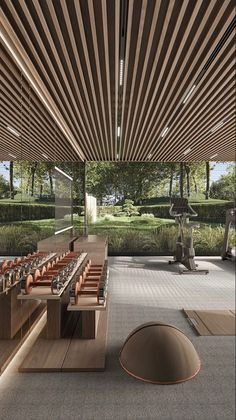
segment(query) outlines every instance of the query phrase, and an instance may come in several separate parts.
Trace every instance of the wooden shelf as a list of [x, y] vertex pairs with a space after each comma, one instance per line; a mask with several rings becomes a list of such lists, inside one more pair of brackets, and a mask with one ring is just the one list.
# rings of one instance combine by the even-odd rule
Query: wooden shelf
[[98, 305], [97, 301], [97, 297], [93, 296], [80, 296], [78, 299], [78, 303], [76, 304], [72, 304], [70, 303], [67, 308], [68, 311], [92, 311], [90, 310], [102, 311], [106, 310], [107, 300], [107, 298], [105, 301], [103, 305]]

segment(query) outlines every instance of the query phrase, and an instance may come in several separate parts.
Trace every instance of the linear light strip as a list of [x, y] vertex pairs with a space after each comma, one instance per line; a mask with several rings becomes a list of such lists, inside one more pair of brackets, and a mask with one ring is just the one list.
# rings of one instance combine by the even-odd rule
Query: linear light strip
[[20, 137], [20, 133], [18, 133], [15, 129], [10, 126], [8, 126], [6, 127], [8, 131], [12, 132], [14, 134], [18, 137]]
[[191, 150], [191, 148], [189, 148], [183, 152], [183, 155], [187, 155]]
[[55, 165], [55, 170], [56, 170], [72, 181], [73, 181], [73, 178], [71, 177], [59, 168], [56, 166]]
[[185, 104], [187, 102], [188, 98], [189, 98], [196, 87], [195, 83], [189, 91], [185, 98], [184, 97], [183, 104]]
[[220, 122], [215, 126], [211, 129], [210, 133], [214, 133], [216, 131], [226, 123], [223, 121]]
[[163, 138], [169, 129], [169, 127], [166, 127], [163, 131], [161, 135], [162, 139]]
[[31, 84], [35, 90], [45, 106], [52, 116], [61, 130], [69, 141], [73, 146], [75, 150], [79, 155], [81, 159], [85, 159], [81, 151], [77, 149], [79, 147], [75, 144], [75, 140], [72, 140], [70, 136], [68, 134], [51, 108], [48, 104], [30, 75], [15, 52], [7, 40], [2, 32], [0, 30], [0, 36], [8, 49], [16, 61], [20, 68], [28, 79]]
[[10, 153], [8, 153], [9, 156], [15, 159], [18, 158], [16, 156]]
[[54, 234], [57, 235], [68, 230], [72, 229], [73, 227], [73, 225], [70, 226], [66, 228], [64, 228], [60, 230], [55, 232]]
[[120, 60], [120, 74], [119, 83], [121, 87], [123, 83], [124, 64], [124, 60]]

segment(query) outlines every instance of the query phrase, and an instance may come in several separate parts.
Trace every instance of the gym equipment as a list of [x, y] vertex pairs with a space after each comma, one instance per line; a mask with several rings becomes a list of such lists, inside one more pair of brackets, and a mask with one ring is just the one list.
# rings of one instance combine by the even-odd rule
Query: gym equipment
[[56, 257], [45, 265], [45, 264], [39, 269], [37, 268], [27, 273], [22, 280], [22, 292], [26, 294], [30, 294], [33, 288], [42, 286], [51, 288], [51, 294], [58, 294], [66, 281], [73, 270], [78, 261], [79, 253], [68, 253], [60, 257]]
[[233, 250], [230, 246], [229, 248], [229, 234], [231, 225], [235, 225], [236, 207], [233, 208], [229, 209], [226, 212], [226, 222], [225, 229], [224, 238], [221, 256], [222, 260], [231, 260], [235, 259], [235, 248], [233, 254]]
[[195, 251], [193, 245], [193, 231], [194, 227], [199, 227], [198, 225], [190, 223], [189, 220], [190, 217], [197, 217], [198, 215], [193, 209], [186, 198], [174, 198], [171, 202], [171, 207], [169, 212], [171, 216], [175, 218], [175, 220], [179, 227], [179, 231], [178, 236], [176, 243], [176, 248], [174, 254], [174, 260], [169, 261], [169, 264], [180, 263], [184, 265], [187, 269], [180, 269], [179, 272], [181, 274], [187, 273], [202, 274], [200, 273], [208, 274], [210, 271], [205, 269], [201, 270], [197, 269], [197, 265], [194, 259], [195, 255]]
[[72, 287], [70, 291], [70, 302], [73, 304], [78, 304], [78, 300], [79, 296], [93, 296], [97, 298], [97, 304], [104, 304], [107, 295], [108, 277], [107, 261], [105, 261], [103, 265], [92, 265], [89, 259], [82, 269], [82, 273], [80, 273]]
[[192, 343], [181, 330], [172, 325], [161, 322], [150, 322], [141, 325], [131, 332], [125, 341], [119, 356], [119, 361], [123, 369], [130, 375], [140, 380], [156, 384], [177, 384], [191, 379], [195, 377], [199, 371], [201, 364], [197, 353]]

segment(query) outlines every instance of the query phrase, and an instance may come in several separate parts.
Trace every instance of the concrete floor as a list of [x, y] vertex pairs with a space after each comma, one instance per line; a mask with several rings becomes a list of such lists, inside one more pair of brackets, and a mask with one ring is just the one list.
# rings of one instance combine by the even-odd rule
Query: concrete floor
[[[198, 309], [235, 309], [235, 281], [234, 264], [229, 261], [222, 262], [220, 258], [199, 258], [199, 268], [208, 268], [211, 272], [207, 275], [179, 275], [177, 266], [167, 264], [168, 257], [115, 257], [109, 259], [110, 274], [109, 287], [109, 315], [107, 361], [107, 370], [102, 373], [70, 373], [18, 374], [17, 369], [36, 337], [36, 331], [34, 331], [8, 369], [0, 379], [0, 419], [26, 419], [30, 420], [45, 419], [122, 420], [128, 419], [135, 420], [153, 419], [170, 420], [206, 420], [210, 419], [231, 420], [235, 419], [235, 372], [234, 351], [235, 337], [198, 337], [181, 312], [181, 308]], [[175, 385], [152, 385], [134, 379], [126, 374], [121, 368], [118, 361], [119, 350], [128, 334], [138, 325], [153, 320], [159, 320], [176, 325], [187, 335], [194, 345], [200, 357], [202, 365], [200, 372], [193, 380]]]

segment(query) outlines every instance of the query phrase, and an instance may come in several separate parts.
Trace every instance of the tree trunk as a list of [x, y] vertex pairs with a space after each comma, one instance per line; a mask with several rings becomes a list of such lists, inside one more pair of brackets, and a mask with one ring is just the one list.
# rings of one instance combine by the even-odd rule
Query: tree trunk
[[41, 184], [40, 187], [40, 199], [42, 199], [43, 189], [43, 184]]
[[195, 178], [193, 175], [194, 189], [196, 194], [198, 194], [198, 186]]
[[190, 168], [185, 162], [184, 166], [186, 174], [187, 188], [187, 196], [189, 199], [190, 195]]
[[180, 197], [183, 198], [184, 193], [183, 189], [184, 185], [184, 167], [183, 162], [180, 162], [180, 171], [179, 186]]
[[34, 194], [34, 189], [35, 177], [36, 169], [38, 164], [36, 161], [31, 168], [31, 194], [32, 198]]
[[50, 193], [51, 197], [54, 195], [53, 184], [52, 172], [51, 167], [48, 171], [50, 186]]
[[172, 166], [171, 169], [169, 184], [169, 196], [171, 199], [172, 195], [173, 181], [174, 172]]
[[9, 178], [10, 194], [10, 199], [14, 200], [14, 192], [13, 175], [13, 169], [14, 165], [13, 161], [10, 161], [9, 174]]
[[206, 162], [206, 188], [205, 197], [207, 201], [209, 199], [210, 191], [210, 163], [208, 162]]

